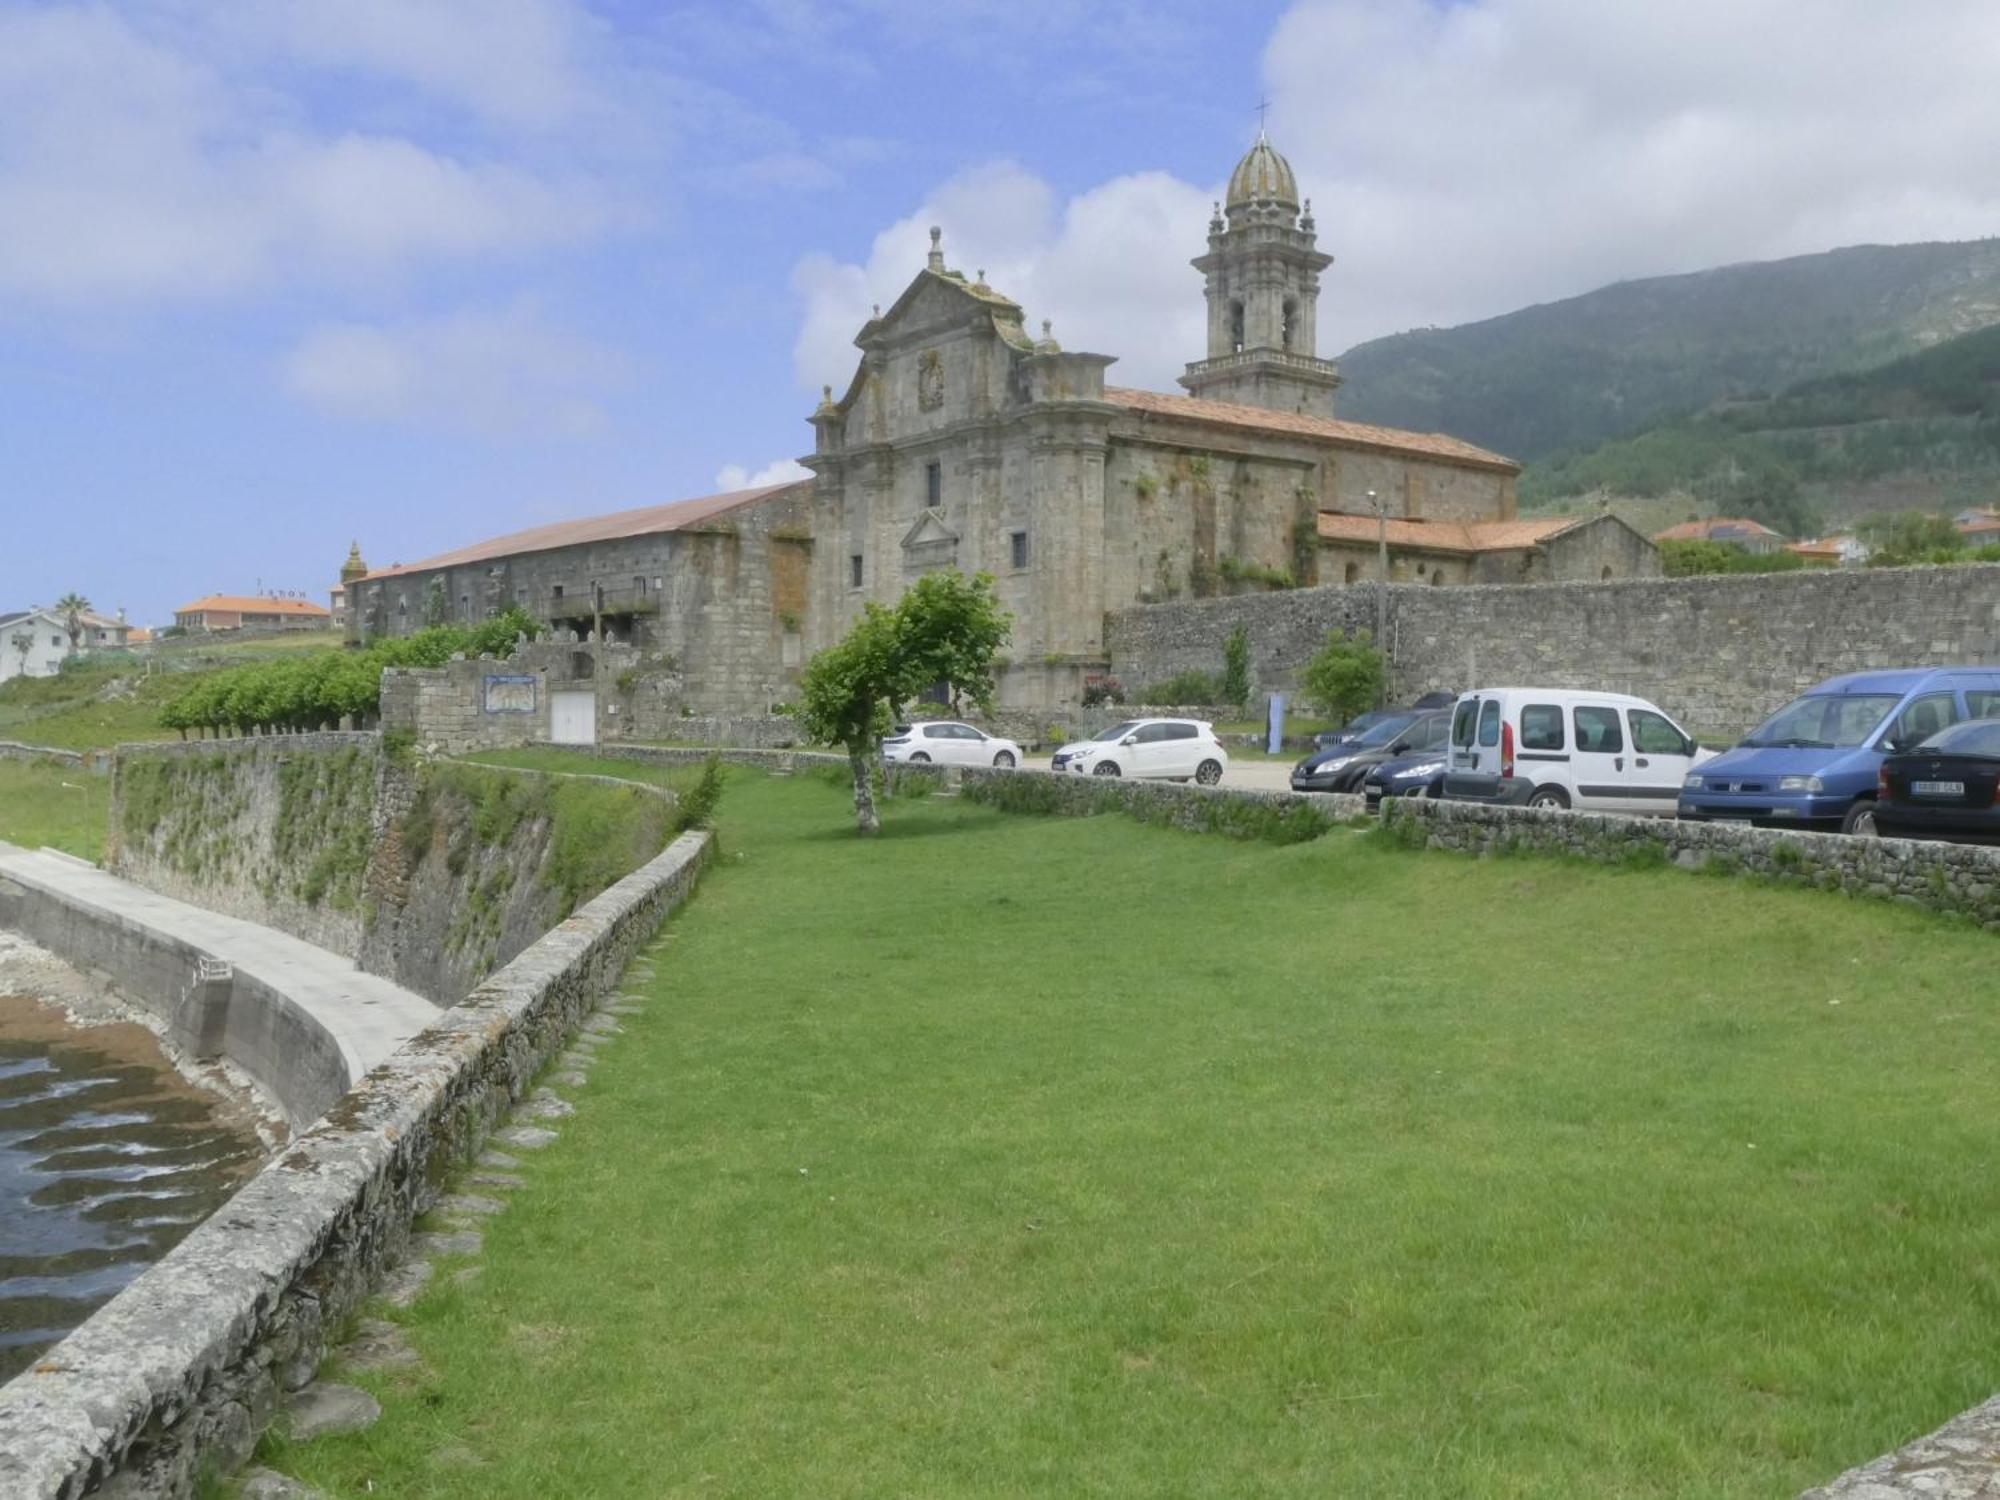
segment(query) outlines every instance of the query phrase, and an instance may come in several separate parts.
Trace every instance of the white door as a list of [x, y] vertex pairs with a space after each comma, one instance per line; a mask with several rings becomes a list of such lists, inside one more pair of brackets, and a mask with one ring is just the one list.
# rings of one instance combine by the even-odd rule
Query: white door
[[1197, 768], [1200, 742], [1195, 726], [1189, 722], [1166, 725], [1166, 738], [1162, 746], [1163, 764], [1159, 774], [1177, 778], [1192, 778]]
[[551, 723], [551, 741], [560, 744], [593, 745], [596, 741], [596, 703], [594, 691], [561, 690], [550, 693]]
[[1681, 787], [1693, 763], [1693, 741], [1662, 714], [1637, 708], [1627, 710], [1632, 754], [1630, 780], [1630, 809], [1636, 812], [1671, 815], [1676, 809]]
[[1576, 704], [1572, 710], [1574, 749], [1570, 752], [1574, 807], [1602, 811], [1632, 811], [1636, 804], [1630, 796], [1629, 754], [1618, 708], [1608, 705]]

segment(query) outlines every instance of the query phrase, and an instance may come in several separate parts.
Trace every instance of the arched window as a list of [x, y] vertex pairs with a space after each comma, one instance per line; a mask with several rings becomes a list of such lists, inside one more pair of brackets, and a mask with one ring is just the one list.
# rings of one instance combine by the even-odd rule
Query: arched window
[[1350, 561], [1345, 565], [1343, 582], [1352, 585], [1358, 581], [1360, 573], [1360, 567], [1358, 563]]
[[1443, 582], [1442, 571], [1441, 568], [1432, 573], [1430, 581], [1432, 586], [1440, 586]]
[[1283, 302], [1282, 315], [1281, 346], [1286, 351], [1294, 350], [1297, 344], [1298, 306], [1296, 300], [1288, 298]]
[[1245, 347], [1245, 311], [1243, 302], [1239, 299], [1233, 299], [1230, 304], [1231, 328], [1231, 347], [1233, 352], [1241, 352]]
[[1612, 579], [1613, 575], [1613, 570], [1608, 564], [1602, 568], [1600, 575], [1600, 581], [1608, 581]]

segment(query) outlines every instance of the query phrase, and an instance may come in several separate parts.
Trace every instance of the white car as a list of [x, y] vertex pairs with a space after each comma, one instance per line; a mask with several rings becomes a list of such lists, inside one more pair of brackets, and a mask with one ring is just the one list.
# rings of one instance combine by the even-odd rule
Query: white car
[[894, 763], [930, 763], [964, 766], [988, 766], [1006, 769], [1018, 766], [1022, 752], [1017, 742], [986, 734], [969, 725], [954, 721], [923, 721], [897, 726], [881, 744], [884, 761]]
[[1653, 703], [1630, 695], [1559, 688], [1482, 688], [1461, 695], [1454, 708], [1448, 766], [1442, 792], [1445, 798], [1674, 817], [1688, 771], [1714, 756]]
[[1217, 785], [1228, 767], [1228, 757], [1208, 722], [1173, 719], [1133, 719], [1117, 724], [1090, 739], [1062, 746], [1052, 757], [1052, 772], [1192, 781], [1205, 785]]

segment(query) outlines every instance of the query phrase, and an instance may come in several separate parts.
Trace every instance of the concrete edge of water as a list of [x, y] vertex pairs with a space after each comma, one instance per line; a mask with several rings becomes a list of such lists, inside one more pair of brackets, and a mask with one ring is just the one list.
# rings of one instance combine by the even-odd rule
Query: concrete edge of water
[[583, 1017], [612, 990], [627, 961], [691, 891], [714, 849], [711, 834], [684, 833], [652, 861], [594, 898], [362, 1076], [327, 1113], [176, 1248], [0, 1392], [0, 1493], [17, 1500], [73, 1500], [86, 1494], [186, 1496], [205, 1467], [229, 1468], [247, 1456], [283, 1396], [310, 1381], [329, 1343], [408, 1244], [411, 1222], [435, 1204], [449, 1170], [468, 1161]]

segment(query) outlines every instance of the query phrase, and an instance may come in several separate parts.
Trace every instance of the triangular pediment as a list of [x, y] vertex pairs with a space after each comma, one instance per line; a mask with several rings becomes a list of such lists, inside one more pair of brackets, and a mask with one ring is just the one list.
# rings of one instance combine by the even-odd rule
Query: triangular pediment
[[936, 544], [956, 544], [959, 535], [947, 525], [941, 511], [935, 508], [928, 508], [923, 511], [915, 525], [905, 534], [901, 544], [905, 550]]

